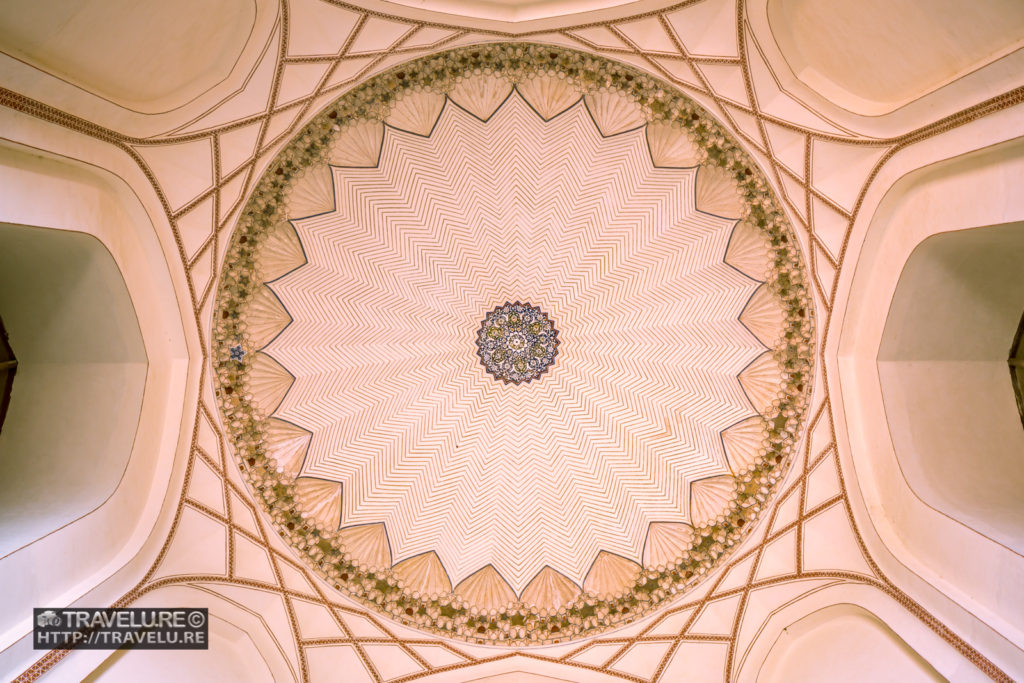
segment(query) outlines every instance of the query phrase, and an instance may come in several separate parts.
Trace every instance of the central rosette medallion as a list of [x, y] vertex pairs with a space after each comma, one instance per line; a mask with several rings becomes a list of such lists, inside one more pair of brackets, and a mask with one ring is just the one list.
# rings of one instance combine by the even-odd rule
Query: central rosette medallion
[[528, 383], [543, 374], [553, 363], [558, 352], [558, 333], [548, 316], [539, 308], [518, 302], [497, 307], [487, 315], [480, 328], [477, 340], [478, 354], [488, 373], [508, 384]]

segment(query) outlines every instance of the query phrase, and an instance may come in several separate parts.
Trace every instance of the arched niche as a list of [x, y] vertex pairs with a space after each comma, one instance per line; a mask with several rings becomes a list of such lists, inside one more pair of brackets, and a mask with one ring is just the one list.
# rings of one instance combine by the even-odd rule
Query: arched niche
[[757, 676], [758, 683], [809, 683], [825, 680], [837, 682], [871, 681], [877, 683], [901, 683], [905, 681], [945, 681], [942, 676], [887, 625], [868, 610], [853, 604], [836, 604], [816, 611], [787, 626], [774, 643]]
[[92, 511], [111, 495], [125, 471], [137, 430], [148, 364], [141, 332], [126, 285], [111, 255], [96, 237], [78, 232], [0, 224], [0, 306], [11, 342], [18, 350], [19, 368], [7, 419], [0, 433], [0, 557]]
[[[224, 585], [183, 586], [177, 584], [146, 593], [132, 607], [161, 608], [169, 605], [208, 609], [209, 648], [204, 650], [155, 650], [81, 651], [61, 662], [54, 671], [58, 678], [102, 683], [145, 680], [153, 677], [154, 672], [173, 672], [172, 679], [197, 682], [244, 681], [264, 682], [298, 680], [302, 676], [285, 652], [286, 645], [282, 645], [268, 621], [278, 628], [286, 626], [275, 622], [269, 614], [261, 614], [238, 604], [236, 594], [231, 598], [215, 591]], [[336, 666], [333, 672], [335, 678], [342, 674]], [[238, 586], [230, 586], [225, 592], [238, 590]]]
[[889, 429], [902, 472], [915, 493], [930, 506], [1024, 555], [1024, 435], [1006, 362], [1024, 307], [1024, 222], [941, 233], [927, 238], [914, 249], [902, 270], [888, 314], [878, 354], [878, 368]]
[[208, 638], [209, 647], [205, 650], [143, 650], [129, 649], [116, 651], [98, 667], [82, 679], [83, 683], [106, 683], [144, 680], [157, 671], [174, 672], [173, 676], [176, 680], [214, 683], [218, 681], [243, 680], [259, 683], [272, 683], [275, 679], [255, 643], [245, 631], [218, 617], [210, 616]]
[[[851, 243], [855, 259], [843, 285], [847, 294], [835, 304], [840, 332], [825, 361], [833, 366], [833, 400], [842, 419], [836, 427], [840, 457], [855, 477], [854, 511], [862, 516], [866, 542], [882, 569], [928, 610], [944, 612], [949, 626], [972, 634], [971, 643], [1008, 671], [1022, 671], [1024, 594], [1016, 588], [1024, 582], [1024, 557], [1010, 546], [995, 540], [974, 522], [979, 510], [948, 514], [956, 499], [952, 483], [936, 487], [940, 472], [908, 471], [905, 462], [929, 463], [934, 454], [920, 451], [896, 413], [895, 382], [882, 383], [892, 366], [879, 367], [914, 348], [910, 337], [901, 341], [907, 345], [901, 352], [895, 338], [883, 344], [887, 325], [906, 314], [894, 313], [901, 277], [915, 269], [913, 253], [935, 235], [954, 235], [980, 227], [978, 234], [1018, 231], [1024, 218], [1024, 201], [1017, 189], [1024, 181], [1024, 139], [1016, 138], [977, 150], [980, 138], [1004, 134], [997, 126], [1020, 126], [1012, 119], [989, 122], [985, 129], [966, 130], [914, 151], [914, 157], [904, 157], [902, 174], [891, 171], [884, 197], [879, 197], [870, 218], [859, 224], [861, 231]], [[951, 424], [934, 422], [935, 414], [920, 423], [935, 430], [970, 430], [969, 406], [963, 405]], [[1003, 397], [1012, 404], [1006, 357], [1012, 337], [1012, 329], [997, 343], [1001, 350], [1000, 378], [1005, 387]], [[918, 404], [898, 408], [915, 420]], [[968, 315], [977, 325], [983, 312], [975, 310]], [[929, 344], [950, 344], [949, 340], [930, 339]], [[1019, 420], [1011, 413], [1010, 423], [1020, 428]], [[920, 323], [905, 320], [907, 330]], [[962, 492], [972, 487], [961, 482]]]
[[848, 111], [865, 116], [885, 115], [1024, 46], [1024, 5], [1014, 0], [980, 0], [969, 5], [953, 0], [933, 0], [927, 4], [909, 0], [863, 0], [859, 2], [827, 0], [768, 0], [767, 12], [773, 38], [794, 75], [814, 91]]
[[[771, 610], [755, 611], [756, 621], [745, 624], [736, 646], [732, 680], [762, 683], [816, 681], [935, 681], [980, 682], [992, 680], [984, 671], [894, 598], [866, 584], [807, 580], [804, 584], [806, 593]], [[751, 607], [759, 603], [756, 590], [751, 597]], [[1013, 677], [1014, 669], [1004, 669]]]
[[[3, 456], [27, 489], [56, 476], [74, 504], [66, 507], [54, 493], [52, 507], [20, 496], [5, 509], [28, 520], [17, 541], [0, 559], [0, 670], [21, 670], [29, 663], [32, 606], [71, 604], [102, 584], [107, 591], [94, 602], [109, 605], [139, 580], [135, 575], [104, 584], [138, 555], [159, 517], [181, 440], [190, 434], [183, 423], [189, 360], [176, 285], [156, 231], [137, 198], [120, 178], [87, 164], [8, 142], [0, 146], [0, 223], [6, 223], [5, 235], [18, 235], [17, 253], [7, 251], [13, 242], [4, 243], [4, 300], [20, 320], [4, 318], [13, 333], [41, 347], [21, 350], [19, 372], [3, 436]], [[70, 414], [79, 422], [52, 420], [45, 435], [34, 432], [49, 452], [40, 452], [31, 443], [19, 442], [16, 455], [12, 451], [17, 423]], [[53, 371], [30, 393], [29, 364]], [[74, 458], [63, 472], [41, 472], [32, 457], [58, 470], [62, 459]], [[30, 273], [19, 264], [13, 273], [7, 260], [36, 262], [39, 273]], [[92, 382], [89, 393], [70, 393], [74, 376], [80, 390], [85, 376]], [[86, 400], [105, 401], [114, 407], [71, 405]], [[37, 259], [53, 258], [58, 274]], [[6, 278], [23, 279], [13, 291]], [[115, 327], [107, 330], [84, 329], [102, 324]], [[86, 419], [99, 419], [99, 425], [83, 425]], [[85, 486], [70, 486], [76, 475]], [[97, 417], [106, 409], [109, 422]]]
[[79, 0], [43, 0], [0, 13], [0, 39], [4, 52], [43, 71], [129, 109], [149, 113], [165, 111], [190, 102], [229, 77], [237, 65], [256, 26], [257, 6], [256, 0], [226, 0], [213, 4], [197, 0], [167, 3], [156, 0], [107, 0], [98, 3]]

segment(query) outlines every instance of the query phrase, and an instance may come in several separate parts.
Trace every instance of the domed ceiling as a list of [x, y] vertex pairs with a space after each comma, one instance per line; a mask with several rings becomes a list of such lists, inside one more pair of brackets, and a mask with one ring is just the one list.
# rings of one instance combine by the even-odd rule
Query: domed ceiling
[[250, 481], [284, 532], [334, 585], [404, 621], [465, 637], [546, 642], [628, 621], [696, 582], [747, 532], [784, 468], [808, 389], [811, 329], [801, 266], [788, 228], [756, 168], [705, 111], [661, 82], [611, 62], [544, 46], [496, 45], [453, 51], [385, 73], [322, 111], [277, 158], [245, 210], [225, 267], [215, 339], [221, 405]]
[[[7, 632], [0, 668], [28, 682], [59, 668], [59, 679], [95, 676], [88, 652], [32, 650], [26, 614], [45, 604], [208, 606], [214, 647], [193, 657], [175, 651], [172, 675], [196, 680], [216, 673], [254, 680], [453, 681], [477, 680], [670, 681], [793, 680], [800, 669], [866, 681], [908, 670], [957, 680], [1020, 679], [1020, 558], [918, 499], [902, 475], [881, 401], [876, 343], [905, 257], [924, 234], [1021, 220], [1014, 194], [1022, 120], [1024, 58], [1006, 2], [991, 0], [974, 32], [936, 35], [928, 26], [960, 26], [966, 11], [947, 2], [923, 15], [914, 3], [858, 4], [857, 29], [825, 3], [758, 0], [467, 2], [431, 3], [432, 10], [378, 0], [258, 0], [251, 31], [223, 13], [160, 8], [168, 27], [137, 1], [127, 13], [107, 5], [102, 32], [87, 12], [56, 34], [45, 11], [1, 49], [4, 221], [98, 231], [125, 274], [155, 372], [127, 476], [102, 508], [1, 559]], [[181, 42], [199, 56], [138, 76], [149, 42], [232, 26], [249, 34], [242, 51]], [[133, 651], [103, 660], [101, 677], [135, 680], [168, 667], [153, 653]], [[797, 29], [819, 50], [850, 56], [820, 80], [792, 49]], [[939, 67], [947, 85], [918, 76], [954, 44], [965, 59]], [[843, 108], [868, 82], [882, 101]], [[864, 675], [864, 642], [877, 673]]]

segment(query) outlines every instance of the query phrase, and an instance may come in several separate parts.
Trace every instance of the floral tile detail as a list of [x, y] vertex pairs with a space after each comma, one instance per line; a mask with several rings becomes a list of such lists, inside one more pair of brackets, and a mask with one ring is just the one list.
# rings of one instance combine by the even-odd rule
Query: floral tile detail
[[496, 378], [508, 384], [528, 383], [544, 374], [554, 362], [558, 352], [558, 334], [547, 314], [527, 303], [517, 302], [513, 303], [507, 302], [491, 311], [481, 324], [477, 340], [478, 354], [487, 371]]

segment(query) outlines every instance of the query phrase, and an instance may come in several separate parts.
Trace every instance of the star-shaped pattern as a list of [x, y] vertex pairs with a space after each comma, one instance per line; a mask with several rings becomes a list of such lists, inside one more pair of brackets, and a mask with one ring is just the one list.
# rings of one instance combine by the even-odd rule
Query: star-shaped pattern
[[[696, 210], [696, 169], [656, 168], [642, 128], [605, 138], [582, 102], [547, 122], [515, 93], [486, 123], [449, 103], [429, 137], [388, 128], [377, 168], [333, 170], [336, 210], [294, 221], [309, 263], [271, 284], [293, 321], [265, 350], [297, 379], [274, 416], [313, 432], [302, 475], [342, 482], [342, 526], [385, 522], [395, 560], [435, 550], [455, 583], [491, 563], [518, 593], [546, 565], [582, 584], [588, 568], [601, 549], [639, 561], [650, 522], [688, 520], [690, 482], [729, 473], [719, 433], [754, 413], [736, 377], [765, 348], [738, 319], [758, 283], [723, 261], [737, 217], [720, 217]], [[494, 381], [480, 364], [473, 345], [483, 312], [512, 299], [544, 303], [560, 327], [558, 371], [516, 392]]]

